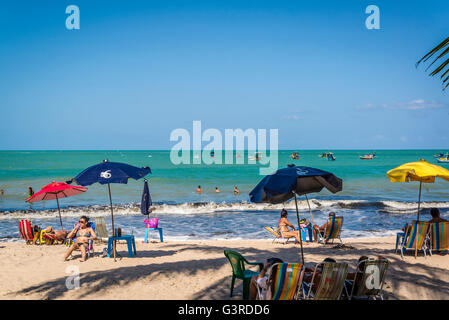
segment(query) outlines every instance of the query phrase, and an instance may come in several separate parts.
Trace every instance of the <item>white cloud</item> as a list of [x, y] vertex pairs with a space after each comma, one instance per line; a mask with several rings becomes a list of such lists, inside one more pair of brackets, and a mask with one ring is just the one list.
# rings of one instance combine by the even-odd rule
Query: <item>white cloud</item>
[[287, 120], [300, 120], [301, 118], [299, 116], [295, 115], [290, 115], [286, 116], [283, 116], [282, 119]]
[[377, 105], [373, 104], [368, 104], [364, 106], [358, 106], [355, 108], [361, 110], [372, 109], [385, 109], [408, 110], [422, 110], [437, 109], [447, 107], [447, 105], [433, 101], [426, 101], [422, 99], [416, 99], [406, 102], [396, 102], [388, 104], [381, 104]]

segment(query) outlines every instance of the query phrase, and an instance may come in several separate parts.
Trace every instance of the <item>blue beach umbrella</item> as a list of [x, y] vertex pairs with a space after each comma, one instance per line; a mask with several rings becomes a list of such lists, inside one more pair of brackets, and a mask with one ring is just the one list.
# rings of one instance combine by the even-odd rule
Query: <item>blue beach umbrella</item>
[[[277, 170], [274, 174], [265, 176], [250, 193], [250, 201], [257, 203], [262, 203], [262, 202], [275, 204], [282, 203], [294, 197], [295, 201], [297, 220], [299, 229], [299, 215], [297, 203], [297, 195], [305, 195], [308, 193], [319, 192], [325, 188], [334, 193], [342, 190], [342, 180], [331, 173], [318, 169], [309, 167], [289, 165], [288, 167]], [[300, 238], [302, 260], [304, 264], [304, 259], [302, 243], [302, 236]], [[313, 216], [309, 205], [309, 210], [313, 220]], [[308, 199], [306, 195], [307, 202], [309, 204]]]
[[149, 218], [149, 209], [152, 204], [151, 194], [150, 196], [150, 194], [147, 180], [145, 179], [144, 183], [144, 187], [142, 195], [141, 206], [141, 213], [144, 215], [148, 215]]
[[129, 177], [137, 180], [151, 173], [151, 169], [147, 167], [140, 168], [123, 163], [111, 162], [105, 159], [102, 163], [89, 167], [83, 171], [74, 178], [72, 180], [79, 185], [86, 186], [96, 183], [107, 184], [108, 186], [112, 222], [113, 238], [114, 261], [116, 261], [115, 238], [113, 211], [110, 184], [115, 183], [127, 184]]

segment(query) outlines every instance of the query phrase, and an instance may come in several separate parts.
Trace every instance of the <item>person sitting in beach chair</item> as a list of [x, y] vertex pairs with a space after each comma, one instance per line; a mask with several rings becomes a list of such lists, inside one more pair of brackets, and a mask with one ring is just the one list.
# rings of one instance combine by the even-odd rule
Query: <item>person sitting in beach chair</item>
[[67, 251], [64, 257], [64, 261], [67, 261], [68, 257], [71, 255], [74, 250], [79, 249], [81, 250], [81, 257], [80, 261], [83, 262], [86, 260], [86, 252], [89, 245], [89, 240], [96, 240], [96, 234], [92, 227], [88, 227], [88, 222], [89, 218], [82, 216], [79, 221], [79, 227], [75, 227], [67, 236], [69, 238], [76, 237], [76, 242], [73, 243]]
[[303, 280], [303, 298], [307, 299], [322, 300], [339, 300], [343, 291], [348, 269], [348, 263], [336, 263], [334, 259], [330, 258], [326, 258], [322, 263], [318, 263], [311, 274], [312, 269], [306, 268]]
[[298, 263], [283, 263], [282, 260], [275, 258], [267, 259], [264, 269], [259, 276], [253, 277], [251, 290], [254, 291], [255, 286], [257, 290], [257, 300], [295, 300], [300, 292], [303, 273], [303, 265]]
[[447, 222], [447, 220], [440, 217], [440, 212], [438, 208], [431, 208], [430, 213], [432, 217], [428, 222], [431, 223]]
[[378, 256], [375, 258], [369, 258], [366, 256], [361, 256], [357, 262], [356, 271], [352, 273], [348, 273], [345, 283], [345, 296], [349, 299], [369, 299], [378, 297], [383, 300], [382, 288], [385, 280], [385, 277], [389, 262], [384, 256]]
[[314, 225], [313, 230], [315, 242], [320, 242], [324, 244], [328, 243], [330, 240], [334, 241], [334, 239], [339, 239], [342, 244], [342, 241], [340, 236], [342, 228], [343, 222], [343, 217], [340, 216], [338, 217], [335, 216], [335, 212], [329, 212], [329, 219], [326, 223], [321, 226]]
[[39, 239], [40, 231], [40, 227], [36, 225], [32, 226], [32, 221], [30, 220], [25, 219], [23, 220], [19, 220], [19, 229], [22, 239], [26, 241], [26, 244], [36, 244]]
[[440, 254], [449, 249], [449, 221], [442, 221], [440, 222], [434, 222], [429, 224], [428, 236], [429, 248], [429, 252], [431, 256], [434, 252]]
[[[279, 228], [279, 231], [282, 237], [282, 238], [286, 238], [293, 237], [297, 240], [298, 243], [301, 242], [300, 235], [300, 231], [295, 229], [295, 227], [289, 222], [287, 218], [288, 214], [287, 210], [283, 209], [282, 209], [281, 213], [281, 217], [278, 224]], [[293, 230], [289, 231], [289, 226]]]
[[284, 262], [278, 258], [270, 258], [266, 260], [263, 268], [258, 275], [256, 275], [251, 278], [250, 287], [249, 299], [254, 300], [258, 299], [260, 300], [264, 300], [266, 296], [267, 284], [268, 277], [267, 272], [269, 268], [275, 264]]

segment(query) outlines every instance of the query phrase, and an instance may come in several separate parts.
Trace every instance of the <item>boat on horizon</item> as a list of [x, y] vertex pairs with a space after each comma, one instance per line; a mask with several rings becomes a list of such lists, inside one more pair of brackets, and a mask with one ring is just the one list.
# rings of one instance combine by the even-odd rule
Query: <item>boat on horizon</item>
[[363, 156], [360, 156], [360, 159], [365, 160], [371, 160], [375, 158], [376, 157], [376, 153], [374, 152], [371, 154], [367, 154]]

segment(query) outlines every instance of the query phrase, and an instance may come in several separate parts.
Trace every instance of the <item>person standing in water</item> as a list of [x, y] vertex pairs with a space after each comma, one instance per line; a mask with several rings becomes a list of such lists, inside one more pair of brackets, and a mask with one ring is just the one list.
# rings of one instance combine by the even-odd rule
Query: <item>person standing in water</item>
[[200, 194], [201, 194], [202, 190], [200, 184], [196, 190], [197, 193]]
[[215, 187], [215, 192], [218, 193], [220, 192], [218, 188], [219, 187]]
[[237, 187], [235, 185], [234, 188], [234, 195], [238, 195], [239, 193], [239, 191]]
[[31, 186], [28, 186], [28, 197], [30, 197], [34, 195], [34, 191]]

